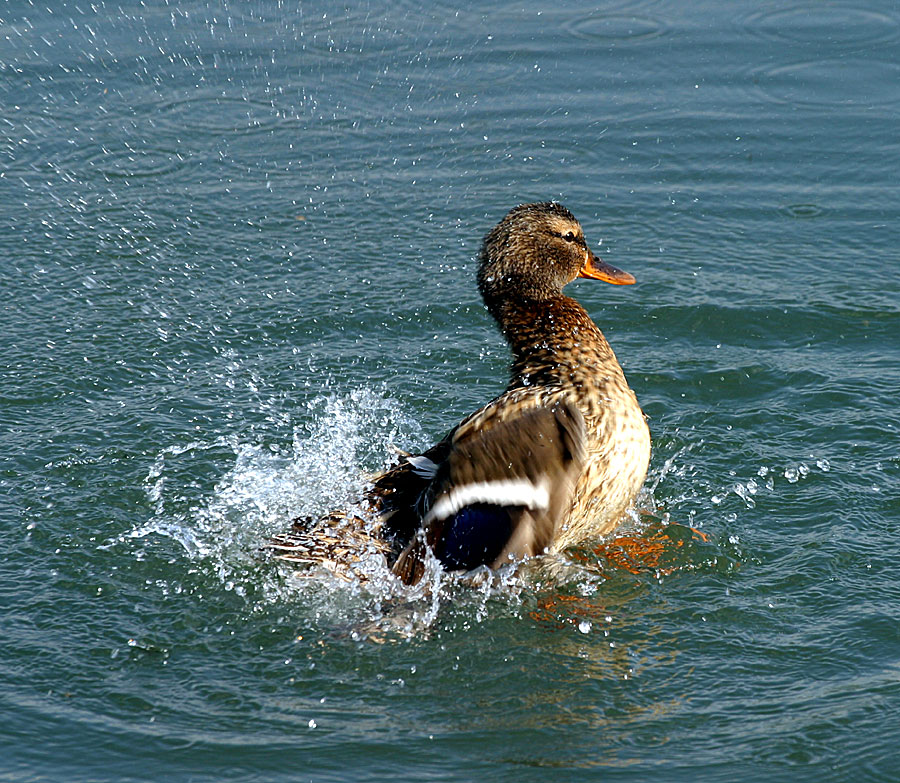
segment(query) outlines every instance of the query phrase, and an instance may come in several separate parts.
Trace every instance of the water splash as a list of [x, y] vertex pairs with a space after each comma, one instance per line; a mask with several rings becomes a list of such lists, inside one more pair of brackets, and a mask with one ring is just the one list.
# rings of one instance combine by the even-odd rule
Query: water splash
[[[241, 597], [249, 614], [274, 606], [286, 607], [298, 620], [355, 638], [409, 637], [429, 632], [440, 614], [461, 615], [463, 624], [482, 621], [501, 606], [522, 616], [545, 617], [585, 635], [598, 627], [592, 611], [602, 586], [611, 578], [659, 581], [675, 572], [705, 570], [728, 574], [744, 557], [735, 531], [720, 541], [699, 529], [710, 512], [729, 529], [740, 511], [753, 511], [759, 494], [775, 492], [775, 480], [797, 481], [811, 472], [805, 462], [779, 469], [760, 466], [750, 477], [729, 476], [725, 484], [702, 477], [693, 464], [692, 451], [704, 448], [703, 440], [671, 445], [672, 453], [650, 473], [630, 519], [605, 541], [523, 568], [494, 571], [484, 568], [463, 577], [447, 574], [433, 558], [427, 565], [425, 577], [417, 586], [402, 585], [379, 553], [362, 559], [345, 580], [323, 571], [298, 572], [286, 564], [272, 562], [259, 550], [269, 536], [285, 530], [296, 516], [316, 517], [335, 509], [352, 508], [366, 486], [367, 473], [382, 468], [393, 459], [395, 445], [413, 451], [429, 442], [419, 426], [387, 392], [366, 387], [312, 398], [296, 421], [280, 399], [274, 402], [261, 390], [257, 406], [275, 426], [241, 436], [228, 435], [170, 445], [160, 451], [144, 479], [145, 493], [153, 512], [148, 519], [104, 546], [129, 546], [137, 559], [145, 559], [161, 548], [169, 561], [178, 563], [180, 553], [186, 570], [212, 580], [227, 593]], [[830, 463], [821, 458], [815, 461], [816, 469], [827, 472]], [[579, 598], [569, 603], [559, 597], [571, 594]]]
[[[225, 590], [247, 598], [247, 608], [250, 612], [275, 601], [293, 601], [312, 607], [313, 614], [324, 612], [330, 604], [314, 594], [331, 593], [320, 582], [312, 589], [308, 580], [296, 579], [285, 569], [275, 568], [259, 551], [270, 535], [285, 529], [298, 516], [317, 516], [329, 510], [351, 506], [364, 489], [367, 472], [383, 467], [393, 456], [395, 443], [408, 449], [424, 440], [418, 424], [403, 412], [401, 406], [383, 392], [362, 387], [346, 394], [318, 397], [309, 402], [299, 424], [285, 418], [280, 442], [272, 443], [271, 427], [262, 435], [252, 432], [246, 438], [230, 435], [166, 446], [158, 453], [143, 483], [152, 512], [149, 518], [103, 545], [129, 547], [136, 559], [143, 560], [160, 553], [169, 560], [181, 553], [186, 571], [198, 572], [217, 581]], [[391, 594], [396, 581], [383, 563], [367, 565], [376, 602]], [[360, 584], [342, 586], [342, 598], [331, 605], [340, 614], [342, 599], [353, 599], [365, 593]], [[272, 404], [262, 401], [260, 410]]]

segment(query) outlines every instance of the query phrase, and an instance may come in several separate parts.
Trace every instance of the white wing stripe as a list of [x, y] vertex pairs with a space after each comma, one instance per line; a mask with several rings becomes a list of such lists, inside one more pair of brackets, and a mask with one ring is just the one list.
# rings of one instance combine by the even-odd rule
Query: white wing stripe
[[464, 507], [476, 503], [484, 503], [502, 506], [524, 506], [532, 510], [538, 509], [545, 510], [549, 507], [549, 495], [546, 478], [537, 485], [525, 479], [510, 479], [497, 481], [473, 483], [454, 488], [449, 494], [441, 498], [432, 507], [422, 522], [426, 525], [432, 521], [446, 519]]

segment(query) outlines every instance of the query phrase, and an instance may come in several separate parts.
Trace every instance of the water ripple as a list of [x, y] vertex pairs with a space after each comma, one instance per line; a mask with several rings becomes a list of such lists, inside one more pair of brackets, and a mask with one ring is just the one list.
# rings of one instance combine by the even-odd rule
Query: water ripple
[[810, 219], [822, 216], [825, 210], [821, 206], [811, 203], [805, 203], [801, 204], [792, 204], [783, 206], [781, 210], [784, 214], [790, 217], [800, 219]]
[[893, 105], [900, 102], [900, 64], [886, 60], [853, 58], [835, 58], [804, 61], [762, 70], [755, 75], [760, 89], [765, 97], [774, 102], [819, 107], [864, 107]]
[[662, 20], [645, 16], [622, 14], [589, 14], [572, 20], [564, 26], [567, 32], [580, 39], [608, 43], [634, 43], [655, 38], [665, 33], [666, 27]]
[[127, 145], [114, 149], [103, 147], [86, 156], [81, 156], [81, 162], [89, 166], [109, 178], [140, 178], [164, 176], [183, 169], [190, 157], [173, 150], [146, 148], [141, 149]]
[[224, 95], [207, 92], [172, 102], [160, 107], [160, 115], [164, 124], [194, 133], [222, 135], [226, 133], [230, 136], [258, 134], [271, 128], [281, 120], [280, 113], [271, 102], [255, 99], [245, 96]]
[[744, 25], [753, 33], [777, 42], [812, 43], [818, 46], [843, 47], [854, 47], [863, 44], [883, 43], [895, 40], [900, 36], [900, 22], [893, 16], [868, 9], [849, 6], [833, 6], [817, 3], [800, 5], [786, 9], [771, 9], [754, 13], [745, 18]]

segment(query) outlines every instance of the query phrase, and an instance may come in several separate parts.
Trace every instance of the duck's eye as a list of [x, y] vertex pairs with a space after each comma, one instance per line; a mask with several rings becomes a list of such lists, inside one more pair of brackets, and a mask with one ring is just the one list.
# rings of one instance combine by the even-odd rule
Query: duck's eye
[[570, 242], [572, 242], [576, 240], [576, 236], [575, 235], [571, 230], [564, 235], [564, 239]]

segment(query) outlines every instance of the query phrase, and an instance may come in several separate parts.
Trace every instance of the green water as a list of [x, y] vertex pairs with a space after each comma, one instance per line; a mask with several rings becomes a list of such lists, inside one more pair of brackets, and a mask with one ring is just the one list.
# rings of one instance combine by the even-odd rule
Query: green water
[[[255, 2], [7, 3], [0, 12], [0, 368], [0, 711], [1, 781], [701, 780], [900, 780], [900, 499], [900, 286], [898, 282], [900, 13], [893, 2], [728, 4], [711, 2], [487, 3], [476, 9], [411, 4]], [[558, 198], [582, 220], [589, 241], [639, 280], [626, 290], [581, 280], [569, 288], [607, 333], [650, 419], [655, 450], [642, 504], [661, 507], [662, 519], [634, 518], [620, 532], [639, 542], [668, 541], [656, 564], [628, 570], [586, 549], [519, 589], [504, 578], [475, 588], [447, 580], [435, 596], [406, 595], [382, 574], [370, 586], [299, 580], [258, 553], [259, 544], [294, 516], [342, 506], [397, 447], [423, 448], [504, 387], [507, 352], [474, 291], [475, 257], [482, 235], [515, 203]], [[361, 638], [389, 616], [378, 642]]]

